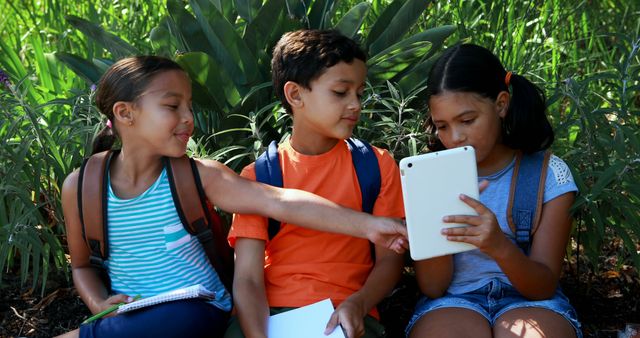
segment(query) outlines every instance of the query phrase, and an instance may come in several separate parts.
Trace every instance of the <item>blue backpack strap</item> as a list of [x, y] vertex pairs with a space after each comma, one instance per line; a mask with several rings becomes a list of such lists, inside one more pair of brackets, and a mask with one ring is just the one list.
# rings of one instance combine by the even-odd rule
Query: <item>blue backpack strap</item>
[[[381, 182], [380, 170], [377, 158], [371, 146], [367, 143], [357, 139], [353, 138], [347, 140], [348, 146], [352, 155], [352, 159], [360, 187], [362, 198], [362, 211], [372, 214], [374, 205], [380, 190]], [[256, 181], [278, 187], [283, 187], [282, 171], [280, 166], [276, 142], [272, 141], [268, 147], [267, 151], [262, 154], [256, 160], [255, 165]], [[268, 227], [269, 239], [273, 239], [280, 229], [280, 222], [270, 218]]]
[[352, 155], [353, 164], [355, 169], [362, 196], [362, 211], [368, 213], [372, 214], [375, 203], [380, 191], [381, 183], [381, 177], [379, 165], [377, 158], [370, 144], [364, 141], [350, 137], [347, 142]]
[[550, 156], [550, 152], [541, 151], [531, 154], [524, 155], [520, 153], [517, 154], [510, 190], [509, 201], [507, 209], [507, 219], [510, 227], [514, 233], [516, 238], [516, 243], [524, 253], [528, 255], [531, 247], [531, 237], [537, 228], [541, 215], [547, 169]]
[[[265, 152], [258, 157], [255, 162], [256, 181], [278, 187], [283, 187], [282, 171], [280, 165], [276, 141], [272, 141]], [[280, 228], [280, 222], [269, 217], [268, 232], [270, 241], [278, 232]]]

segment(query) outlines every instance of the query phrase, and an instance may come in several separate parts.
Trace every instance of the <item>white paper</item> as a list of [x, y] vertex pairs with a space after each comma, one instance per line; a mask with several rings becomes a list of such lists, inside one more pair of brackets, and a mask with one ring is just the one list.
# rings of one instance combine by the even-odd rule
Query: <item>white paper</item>
[[268, 338], [298, 338], [302, 337], [309, 338], [345, 338], [340, 326], [337, 326], [335, 330], [329, 335], [325, 335], [324, 331], [334, 309], [330, 299], [325, 300], [306, 306], [271, 316], [268, 323]]

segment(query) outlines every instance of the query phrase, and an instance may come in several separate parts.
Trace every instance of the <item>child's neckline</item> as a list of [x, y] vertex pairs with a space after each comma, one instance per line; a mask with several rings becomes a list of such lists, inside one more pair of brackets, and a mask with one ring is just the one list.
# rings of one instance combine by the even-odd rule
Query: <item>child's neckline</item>
[[151, 185], [138, 195], [130, 198], [123, 198], [117, 195], [113, 189], [111, 182], [111, 176], [109, 171], [107, 171], [107, 175], [108, 195], [112, 198], [114, 198], [119, 201], [128, 202], [133, 202], [143, 198], [155, 190], [156, 190], [166, 175], [166, 167], [163, 166], [162, 170], [158, 176]]
[[310, 155], [299, 152], [293, 147], [290, 140], [281, 145], [288, 149], [288, 154], [291, 160], [298, 162], [302, 162], [306, 165], [326, 165], [328, 160], [334, 158], [335, 154], [341, 151], [342, 149], [347, 147], [346, 141], [340, 141], [335, 144], [331, 149], [323, 153], [315, 155]]
[[501, 169], [498, 170], [498, 171], [488, 175], [482, 176], [478, 176], [479, 181], [480, 180], [487, 180], [492, 181], [497, 179], [504, 175], [507, 172], [512, 168], [513, 168], [515, 164], [516, 156], [514, 156], [508, 164]]

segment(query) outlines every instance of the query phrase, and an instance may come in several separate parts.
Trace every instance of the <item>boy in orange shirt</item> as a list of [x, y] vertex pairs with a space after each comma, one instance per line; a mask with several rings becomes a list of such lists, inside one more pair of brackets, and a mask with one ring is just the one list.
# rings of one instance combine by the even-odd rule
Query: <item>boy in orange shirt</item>
[[[270, 241], [267, 229], [267, 219], [261, 216], [236, 214], [228, 239], [230, 244], [235, 247], [236, 259], [233, 291], [237, 315], [224, 337], [261, 337], [266, 337], [268, 315], [289, 309], [308, 305], [327, 298], [331, 299], [336, 309], [327, 325], [327, 333], [341, 325], [348, 337], [384, 337], [384, 328], [378, 322], [375, 307], [392, 289], [400, 277], [403, 257], [381, 246], [375, 246], [375, 260], [372, 255], [369, 241], [349, 236], [312, 230], [293, 224], [282, 223], [278, 234]], [[284, 34], [274, 49], [272, 61], [273, 85], [284, 107], [293, 117], [293, 131], [290, 139], [279, 146], [278, 153], [284, 187], [305, 190], [327, 198], [343, 206], [358, 210], [362, 210], [362, 198], [350, 151], [345, 140], [349, 138], [359, 118], [367, 71], [365, 54], [354, 41], [335, 31], [301, 30]], [[380, 169], [380, 190], [373, 208], [373, 215], [398, 218], [404, 217], [398, 167], [388, 151], [372, 147]], [[256, 180], [255, 163], [244, 168], [241, 176]]]

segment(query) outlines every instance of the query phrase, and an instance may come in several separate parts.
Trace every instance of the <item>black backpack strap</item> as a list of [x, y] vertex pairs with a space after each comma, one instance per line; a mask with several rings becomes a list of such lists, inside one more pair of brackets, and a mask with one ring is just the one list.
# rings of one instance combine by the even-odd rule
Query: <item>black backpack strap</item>
[[540, 151], [532, 154], [517, 153], [510, 189], [509, 200], [507, 211], [507, 219], [510, 227], [514, 233], [516, 238], [516, 243], [524, 253], [528, 255], [531, 247], [531, 238], [537, 229], [540, 219], [542, 207], [548, 162], [551, 154], [547, 152]]
[[[283, 188], [283, 180], [281, 167], [279, 161], [278, 151], [276, 142], [272, 141], [265, 152], [258, 157], [255, 162], [255, 167], [256, 181], [278, 187]], [[268, 219], [268, 230], [269, 240], [272, 240], [276, 236], [280, 229], [280, 221], [270, 218]]]
[[216, 271], [221, 281], [230, 293], [232, 290], [232, 264], [229, 264], [225, 247], [225, 243], [220, 242], [225, 238], [222, 232], [220, 219], [213, 209], [209, 207], [200, 179], [195, 162], [185, 155], [179, 158], [163, 158], [168, 177], [173, 200], [180, 219], [186, 231], [197, 238], [201, 244], [211, 264]]
[[78, 202], [79, 214], [84, 238], [89, 248], [90, 254], [89, 262], [93, 267], [98, 268], [105, 282], [106, 287], [110, 289], [110, 282], [107, 276], [105, 262], [108, 259], [109, 251], [107, 231], [108, 219], [107, 201], [108, 181], [108, 172], [111, 161], [119, 151], [105, 151], [93, 155], [85, 160], [80, 168], [78, 186]]

